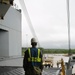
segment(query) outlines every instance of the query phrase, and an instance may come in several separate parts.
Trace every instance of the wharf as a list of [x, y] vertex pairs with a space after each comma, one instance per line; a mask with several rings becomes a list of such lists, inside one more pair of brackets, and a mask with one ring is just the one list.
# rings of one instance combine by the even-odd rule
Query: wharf
[[[0, 62], [0, 75], [26, 75], [23, 73], [25, 73], [22, 66], [23, 66], [23, 57], [18, 57], [14, 58], [4, 58], [2, 59], [1, 57]], [[57, 72], [57, 75], [58, 75], [58, 73], [59, 69], [55, 68], [44, 68], [42, 74], [43, 75], [56, 75]]]
[[[25, 73], [23, 69], [23, 57], [13, 57], [5, 58], [7, 57], [3, 58], [5, 57], [0, 57], [0, 75], [26, 75], [23, 73]], [[62, 58], [62, 56], [57, 56], [51, 55], [54, 56], [54, 61], [53, 59], [54, 64], [53, 62], [53, 68], [49, 68], [49, 67], [43, 69], [42, 75], [58, 75], [58, 74], [60, 70], [59, 67], [58, 69], [56, 63], [59, 58]], [[72, 60], [71, 65], [73, 65], [72, 74], [75, 75], [75, 61], [74, 63]], [[57, 60], [57, 58], [58, 58], [58, 59]]]

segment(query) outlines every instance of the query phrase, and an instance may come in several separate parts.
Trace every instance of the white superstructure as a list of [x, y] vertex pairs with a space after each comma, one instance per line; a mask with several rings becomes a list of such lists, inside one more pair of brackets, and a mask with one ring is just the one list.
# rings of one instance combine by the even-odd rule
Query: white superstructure
[[4, 18], [2, 21], [0, 18], [0, 56], [8, 56], [6, 57], [13, 56], [21, 56], [21, 13], [17, 10], [15, 9], [11, 6], [10, 5], [8, 6], [5, 4], [0, 4], [0, 8], [1, 6], [0, 11], [0, 13], [2, 9], [2, 11], [6, 11], [4, 14]]

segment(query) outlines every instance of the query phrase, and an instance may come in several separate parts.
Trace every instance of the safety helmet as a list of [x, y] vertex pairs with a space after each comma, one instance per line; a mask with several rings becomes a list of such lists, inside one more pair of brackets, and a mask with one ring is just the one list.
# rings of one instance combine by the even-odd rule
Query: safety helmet
[[37, 43], [36, 39], [34, 38], [32, 38], [31, 41], [31, 43]]

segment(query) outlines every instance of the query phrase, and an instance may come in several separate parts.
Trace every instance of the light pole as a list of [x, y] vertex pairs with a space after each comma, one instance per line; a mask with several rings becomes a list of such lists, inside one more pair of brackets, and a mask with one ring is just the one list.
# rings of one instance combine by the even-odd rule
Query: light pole
[[28, 34], [26, 34], [26, 48], [28, 48]]
[[67, 0], [67, 16], [68, 28], [68, 46], [69, 50], [68, 55], [71, 55], [71, 51], [70, 42], [71, 44], [70, 39], [70, 13], [69, 4], [69, 0]]

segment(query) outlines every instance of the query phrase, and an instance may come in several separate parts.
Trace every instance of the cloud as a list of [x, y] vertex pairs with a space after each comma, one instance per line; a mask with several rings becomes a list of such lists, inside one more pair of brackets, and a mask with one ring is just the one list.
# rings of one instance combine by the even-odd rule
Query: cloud
[[[33, 36], [35, 30], [35, 33], [39, 41], [41, 46], [47, 48], [68, 48], [68, 30], [67, 15], [67, 5], [66, 0], [25, 0], [25, 4], [29, 15], [30, 21], [31, 19], [32, 27], [34, 28], [31, 28], [28, 24], [28, 22], [25, 16], [24, 17], [24, 13], [22, 13], [22, 46], [31, 46], [30, 44], [30, 40]], [[75, 0], [70, 0], [70, 34], [71, 40], [70, 38], [71, 42], [71, 48], [74, 48], [75, 44], [74, 38], [75, 40]], [[32, 33], [31, 29], [35, 29], [34, 30]]]

